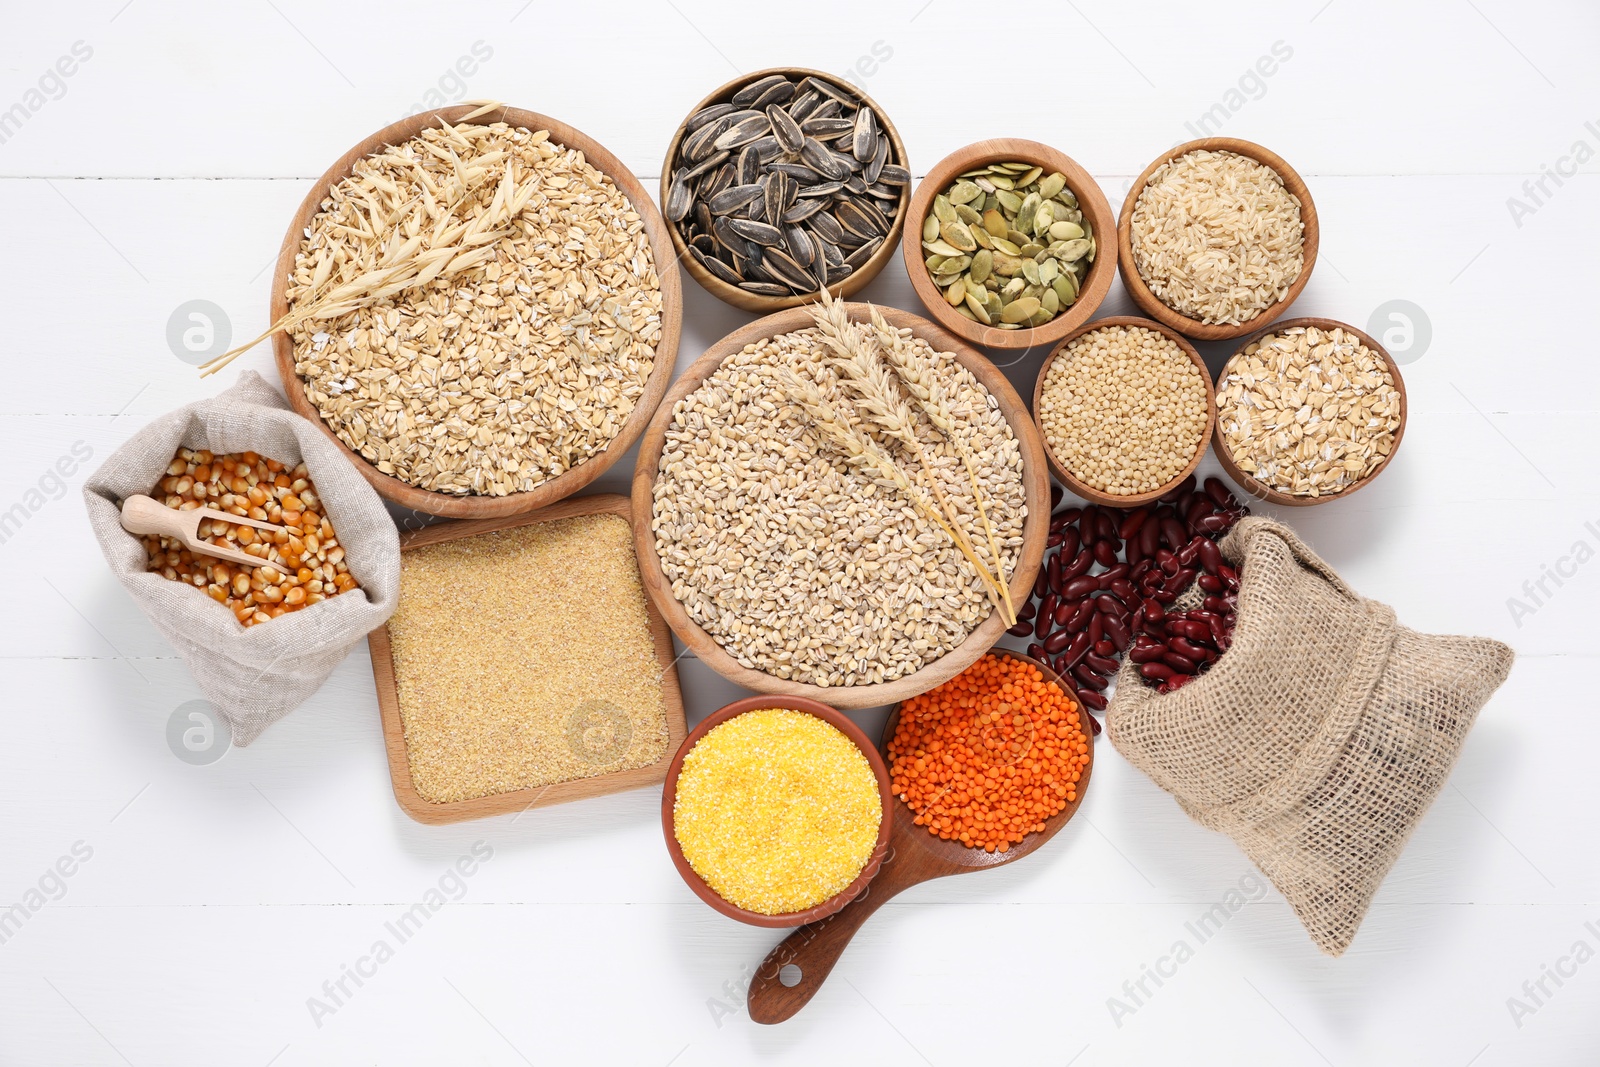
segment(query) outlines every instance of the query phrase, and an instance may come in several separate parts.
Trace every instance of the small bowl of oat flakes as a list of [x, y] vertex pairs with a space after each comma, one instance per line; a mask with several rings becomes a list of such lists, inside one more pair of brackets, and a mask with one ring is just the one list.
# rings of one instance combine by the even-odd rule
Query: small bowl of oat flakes
[[292, 220], [277, 261], [271, 298], [274, 355], [287, 398], [295, 411], [320, 426], [386, 500], [428, 515], [480, 519], [526, 514], [582, 490], [624, 454], [644, 429], [671, 378], [681, 327], [681, 283], [667, 226], [643, 186], [618, 158], [581, 131], [546, 116], [512, 107], [457, 105], [409, 117], [368, 137], [340, 158], [315, 184]]
[[1397, 365], [1380, 343], [1357, 328], [1331, 319], [1308, 317], [1282, 321], [1249, 338], [1224, 366], [1216, 386], [1217, 412], [1213, 441], [1219, 461], [1234, 481], [1252, 495], [1278, 505], [1308, 506], [1347, 496], [1367, 485], [1386, 469], [1401, 444], [1407, 419], [1406, 387]]
[[1118, 271], [1131, 297], [1145, 314], [1198, 341], [1232, 339], [1261, 328], [1284, 313], [1305, 288], [1315, 264], [1319, 242], [1318, 215], [1309, 190], [1297, 172], [1277, 154], [1247, 140], [1217, 137], [1177, 145], [1152, 162], [1131, 185], [1118, 219]]

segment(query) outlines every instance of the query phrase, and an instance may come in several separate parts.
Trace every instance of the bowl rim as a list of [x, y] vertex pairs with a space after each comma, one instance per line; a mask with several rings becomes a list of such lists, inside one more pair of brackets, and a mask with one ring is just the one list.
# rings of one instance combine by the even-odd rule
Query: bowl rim
[[[614, 181], [640, 216], [653, 254], [662, 299], [661, 336], [656, 346], [655, 361], [635, 408], [603, 451], [533, 489], [500, 496], [447, 494], [419, 487], [384, 473], [340, 439], [306, 395], [304, 383], [296, 371], [292, 338], [284, 331], [276, 331], [271, 338], [275, 367], [290, 407], [324, 433], [384, 499], [420, 513], [449, 518], [500, 518], [529, 512], [551, 505], [585, 488], [617, 462], [640, 436], [671, 381], [682, 328], [682, 284], [664, 221], [646, 189], [621, 160], [587, 134], [554, 118], [511, 106], [502, 106], [474, 121], [502, 121], [532, 130], [549, 130], [551, 141], [582, 151], [586, 159]], [[305, 230], [333, 186], [350, 174], [356, 162], [388, 146], [402, 143], [440, 122], [458, 122], [481, 105], [459, 104], [418, 113], [373, 132], [344, 153], [314, 182], [296, 210], [280, 247], [270, 293], [269, 320], [276, 323], [287, 311], [287, 283]]]
[[[939, 325], [972, 343], [995, 349], [1016, 350], [1053, 344], [1088, 320], [1109, 294], [1120, 255], [1106, 255], [1105, 238], [1116, 230], [1116, 219], [1103, 192], [1091, 174], [1068, 155], [1048, 145], [1028, 139], [1003, 137], [982, 140], [960, 147], [940, 161], [919, 181], [904, 219], [912, 237], [902, 237], [902, 253], [905, 269], [920, 302]], [[1091, 223], [1096, 244], [1095, 258], [1080, 294], [1071, 307], [1041, 327], [1007, 331], [970, 320], [954, 311], [936, 287], [921, 255], [921, 228], [935, 197], [961, 173], [989, 163], [1016, 160], [1061, 172]]]
[[[1125, 197], [1117, 223], [1118, 269], [1123, 285], [1139, 308], [1148, 316], [1196, 340], [1229, 340], [1264, 328], [1286, 312], [1304, 291], [1316, 264], [1320, 240], [1318, 212], [1308, 187], [1297, 171], [1280, 156], [1255, 142], [1229, 137], [1207, 137], [1176, 145], [1155, 158], [1134, 180]], [[1196, 150], [1228, 151], [1248, 157], [1274, 170], [1283, 181], [1287, 190], [1299, 200], [1303, 229], [1303, 266], [1284, 298], [1267, 307], [1245, 322], [1234, 324], [1208, 324], [1189, 317], [1167, 306], [1152, 292], [1139, 273], [1132, 253], [1131, 220], [1133, 209], [1154, 171], [1161, 165]]]
[[[652, 528], [654, 483], [667, 429], [677, 403], [700, 385], [711, 372], [750, 343], [810, 326], [815, 322], [808, 308], [792, 308], [758, 319], [729, 333], [710, 347], [676, 379], [642, 436], [632, 484], [634, 542], [641, 578], [647, 592], [674, 633], [709, 668], [738, 685], [761, 693], [806, 697], [837, 708], [858, 709], [889, 704], [930, 689], [961, 672], [997, 642], [1007, 628], [1003, 617], [994, 610], [956, 647], [908, 675], [888, 682], [828, 687], [782, 679], [741, 665], [692, 619], [671, 591], [663, 573]], [[1023, 486], [1028, 514], [1024, 521], [1022, 549], [1009, 584], [1013, 602], [1021, 605], [1029, 595], [1042, 563], [1050, 511], [1048, 466], [1035, 422], [1003, 372], [976, 350], [929, 320], [893, 307], [877, 308], [895, 328], [910, 328], [940, 351], [949, 352], [994, 396], [1017, 439], [1023, 462]], [[864, 318], [871, 304], [846, 303], [851, 318]]]
[[[679, 874], [694, 893], [724, 915], [755, 926], [781, 928], [803, 925], [832, 915], [863, 893], [880, 868], [887, 851], [894, 813], [891, 806], [895, 801], [885, 759], [866, 733], [843, 712], [813, 699], [795, 696], [754, 695], [729, 703], [710, 714], [686, 735], [667, 767], [661, 802], [662, 825], [668, 851]], [[869, 858], [854, 880], [844, 889], [811, 908], [800, 911], [770, 915], [745, 909], [724, 899], [691, 867], [675, 835], [675, 810], [676, 788], [686, 756], [713, 728], [749, 712], [774, 708], [790, 710], [813, 715], [839, 730], [861, 750], [873, 772], [878, 786], [881, 813], [877, 839]]]
[[[718, 103], [751, 82], [774, 74], [819, 78], [858, 98], [863, 105], [872, 109], [881, 129], [891, 138], [891, 163], [897, 155], [900, 165], [910, 169], [909, 158], [902, 137], [882, 107], [862, 89], [834, 74], [809, 68], [780, 66], [761, 69], [729, 80], [704, 97], [687, 112], [669, 142], [661, 168], [659, 202], [664, 206], [668, 201], [674, 162], [682, 143], [689, 119], [707, 106]], [[690, 253], [676, 223], [662, 218], [675, 255], [691, 278], [719, 300], [746, 311], [766, 313], [797, 307], [817, 300], [816, 294], [773, 297], [745, 291], [710, 274]], [[827, 289], [837, 300], [852, 296], [870, 283], [890, 260], [899, 244], [913, 185], [909, 180], [900, 192], [899, 208], [881, 247], [862, 267]]]
[[1213, 450], [1227, 474], [1249, 495], [1269, 503], [1293, 507], [1308, 507], [1346, 498], [1368, 485], [1384, 472], [1400, 450], [1409, 417], [1408, 393], [1399, 366], [1384, 346], [1361, 329], [1339, 320], [1317, 316], [1305, 316], [1275, 322], [1254, 332], [1242, 341], [1224, 362], [1218, 376], [1219, 383], [1224, 377], [1231, 362], [1246, 349], [1266, 335], [1298, 327], [1313, 327], [1323, 330], [1339, 329], [1351, 334], [1385, 361], [1400, 398], [1400, 419], [1390, 451], [1373, 470], [1354, 484], [1336, 493], [1314, 497], [1292, 495], [1273, 488], [1238, 468], [1225, 440], [1218, 416], [1213, 427]]
[[[1036, 377], [1032, 405], [1033, 417], [1050, 466], [1057, 478], [1074, 494], [1096, 504], [1117, 508], [1131, 508], [1159, 499], [1194, 473], [1205, 456], [1216, 429], [1217, 411], [1214, 382], [1203, 358], [1189, 341], [1174, 329], [1158, 321], [1138, 316], [1110, 316], [1085, 323], [1062, 339], [1045, 358]], [[1150, 329], [1175, 342], [1199, 369], [1206, 392], [1207, 422], [1194, 455], [1183, 469], [1170, 481], [1155, 489], [1129, 496], [1115, 496], [1096, 489], [1080, 480], [1056, 457], [1042, 423], [1040, 404], [1047, 374], [1055, 361], [1075, 339], [1101, 328], [1118, 326]]]

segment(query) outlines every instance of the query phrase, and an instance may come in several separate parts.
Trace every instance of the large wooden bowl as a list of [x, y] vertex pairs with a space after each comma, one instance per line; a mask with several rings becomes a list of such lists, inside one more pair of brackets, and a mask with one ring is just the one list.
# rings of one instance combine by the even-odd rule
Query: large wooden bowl
[[[641, 441], [632, 489], [635, 546], [644, 587], [675, 634], [706, 665], [734, 683], [756, 692], [810, 698], [838, 708], [856, 709], [888, 704], [925, 692], [961, 672], [1000, 639], [1007, 626], [999, 612], [992, 612], [960, 645], [911, 674], [892, 681], [863, 685], [827, 687], [783, 679], [741, 665], [692, 619], [673, 594], [661, 566], [652, 529], [653, 491], [666, 434], [676, 403], [698, 387], [724, 360], [755, 341], [809, 327], [815, 320], [806, 309], [793, 309], [764, 317], [722, 338], [684, 372], [664, 399]], [[886, 320], [896, 328], [910, 328], [915, 336], [954, 356], [994, 397], [1020, 445], [1027, 516], [1024, 523], [1023, 546], [1009, 585], [1013, 602], [1019, 605], [1028, 599], [1042, 559], [1048, 532], [1050, 493], [1048, 470], [1038, 433], [1022, 401], [1000, 370], [982, 355], [927, 320], [896, 309], [879, 308]], [[868, 304], [848, 304], [847, 309], [853, 320], [867, 320]]]
[[1289, 494], [1270, 487], [1238, 467], [1224, 439], [1219, 419], [1213, 429], [1213, 444], [1218, 460], [1232, 480], [1252, 496], [1270, 503], [1295, 507], [1313, 506], [1345, 498], [1372, 482], [1384, 471], [1399, 451], [1408, 419], [1407, 391], [1398, 365], [1382, 345], [1363, 331], [1346, 323], [1322, 317], [1303, 317], [1283, 321], [1259, 330], [1243, 341], [1224, 366], [1218, 380], [1221, 384], [1233, 359], [1261, 337], [1296, 327], [1312, 327], [1326, 331], [1339, 329], [1354, 336], [1385, 361], [1400, 398], [1400, 418], [1390, 453], [1370, 473], [1354, 484], [1336, 493], [1313, 497]]
[[[906, 148], [896, 128], [883, 109], [864, 92], [849, 82], [825, 72], [801, 67], [775, 67], [743, 74], [712, 91], [691, 109], [675, 131], [664, 158], [660, 183], [660, 204], [667, 203], [675, 163], [690, 118], [708, 106], [726, 101], [745, 85], [774, 74], [781, 74], [796, 80], [809, 76], [824, 80], [854, 96], [874, 112], [880, 128], [890, 139], [892, 148], [889, 162], [910, 168]], [[712, 275], [689, 252], [676, 224], [666, 225], [675, 254], [691, 277], [718, 299], [743, 310], [764, 314], [799, 306], [817, 299], [816, 294], [775, 297], [749, 292]], [[857, 293], [876, 277], [892, 257], [903, 230], [910, 196], [910, 183], [901, 190], [897, 212], [881, 247], [862, 267], [828, 289], [837, 300]]]
[[[1034, 389], [1032, 407], [1041, 442], [1052, 470], [1058, 479], [1075, 494], [1093, 503], [1116, 508], [1130, 508], [1160, 498], [1194, 472], [1204, 455], [1215, 428], [1217, 412], [1213, 382], [1204, 360], [1188, 341], [1171, 328], [1150, 319], [1127, 316], [1114, 316], [1085, 323], [1062, 339], [1042, 363]], [[1115, 496], [1096, 489], [1079, 479], [1056, 456], [1045, 433], [1040, 415], [1040, 404], [1048, 371], [1056, 359], [1070, 343], [1085, 334], [1102, 327], [1140, 327], [1154, 331], [1175, 342], [1198, 368], [1206, 390], [1207, 422], [1195, 453], [1183, 470], [1168, 483], [1143, 493], [1126, 496]]]
[[[277, 369], [291, 408], [317, 425], [385, 499], [423, 514], [466, 519], [496, 518], [522, 514], [548, 506], [588, 486], [622, 456], [643, 431], [667, 387], [676, 359], [682, 316], [681, 282], [666, 224], [643, 185], [619, 159], [586, 134], [553, 118], [516, 108], [503, 107], [476, 120], [486, 123], [499, 121], [536, 131], [549, 130], [552, 142], [583, 151], [586, 159], [615, 182], [641, 217], [655, 261], [662, 301], [662, 328], [653, 368], [635, 408], [605, 451], [530, 490], [501, 496], [448, 494], [424, 489], [378, 471], [375, 465], [341, 441], [307, 397], [302, 379], [296, 373], [292, 338], [282, 330], [273, 335], [272, 342]], [[274, 323], [289, 311], [286, 288], [305, 230], [334, 185], [350, 175], [356, 162], [390, 145], [400, 144], [442, 121], [455, 122], [478, 108], [464, 104], [417, 114], [378, 131], [351, 148], [318, 179], [300, 205], [286, 233], [275, 268], [269, 315]]]
[[[1284, 313], [1306, 287], [1316, 261], [1319, 244], [1318, 214], [1308, 188], [1295, 170], [1278, 155], [1255, 143], [1234, 138], [1212, 137], [1180, 144], [1164, 153], [1148, 165], [1130, 187], [1121, 210], [1117, 230], [1118, 262], [1123, 284], [1139, 307], [1148, 315], [1192, 338], [1200, 340], [1221, 340], [1235, 338], [1262, 328]], [[1303, 223], [1303, 267], [1283, 299], [1269, 306], [1247, 321], [1237, 324], [1209, 324], [1188, 317], [1166, 305], [1151, 291], [1139, 274], [1132, 251], [1131, 236], [1131, 219], [1134, 207], [1153, 172], [1161, 165], [1195, 150], [1228, 151], [1251, 158], [1275, 171], [1282, 179], [1287, 190], [1298, 199]]]
[[[892, 807], [894, 799], [887, 767], [877, 748], [858, 725], [835, 709], [814, 700], [795, 697], [754, 696], [731, 703], [708, 716], [684, 739], [667, 769], [661, 804], [662, 824], [667, 847], [676, 869], [693, 892], [718, 912], [751, 925], [774, 928], [798, 926], [821, 920], [835, 913], [862, 894], [877, 873], [886, 854], [893, 822]], [[876, 843], [865, 865], [849, 886], [817, 905], [797, 912], [766, 914], [745, 909], [721, 897], [690, 865], [676, 836], [674, 820], [676, 788], [686, 756], [710, 730], [744, 713], [769, 708], [782, 708], [811, 714], [843, 732], [861, 751], [876, 777], [881, 803], [881, 818]]]
[[[941, 160], [919, 183], [906, 218], [907, 234], [902, 251], [906, 271], [922, 304], [940, 325], [970, 342], [998, 349], [1022, 349], [1055, 343], [1087, 321], [1108, 294], [1118, 265], [1111, 242], [1115, 221], [1106, 198], [1091, 175], [1070, 157], [1047, 145], [1025, 139], [997, 138], [969, 144]], [[922, 227], [936, 197], [965, 172], [994, 162], [1026, 162], [1062, 174], [1089, 222], [1096, 245], [1095, 258], [1076, 301], [1044, 326], [1029, 329], [1007, 330], [977, 322], [955, 312], [935, 284], [926, 265], [921, 240]]]

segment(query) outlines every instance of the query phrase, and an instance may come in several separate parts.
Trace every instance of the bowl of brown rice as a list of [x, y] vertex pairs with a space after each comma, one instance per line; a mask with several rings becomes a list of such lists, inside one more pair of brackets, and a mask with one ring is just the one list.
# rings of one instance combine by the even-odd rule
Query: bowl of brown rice
[[272, 338], [277, 369], [292, 408], [322, 428], [385, 499], [420, 513], [455, 518], [496, 518], [536, 511], [587, 486], [625, 453], [646, 426], [672, 375], [681, 324], [681, 282], [666, 224], [639, 180], [606, 148], [574, 127], [536, 113], [503, 106], [456, 105], [412, 116], [368, 136], [334, 163], [306, 195], [289, 227], [275, 267], [270, 314], [274, 324], [294, 315]]
[[1253, 142], [1219, 137], [1181, 143], [1152, 162], [1135, 180], [1124, 201], [1118, 223], [1118, 267], [1124, 285], [1143, 312], [1187, 336], [1201, 340], [1232, 339], [1261, 328], [1282, 315], [1306, 287], [1316, 260], [1319, 241], [1318, 213], [1303, 179], [1280, 156]]

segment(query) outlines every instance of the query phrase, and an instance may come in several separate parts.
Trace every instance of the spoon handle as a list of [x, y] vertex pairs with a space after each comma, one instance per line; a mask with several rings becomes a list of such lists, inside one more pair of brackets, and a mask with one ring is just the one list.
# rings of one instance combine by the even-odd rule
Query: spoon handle
[[[797, 928], [764, 958], [750, 984], [747, 997], [747, 1009], [752, 1020], [766, 1024], [775, 1024], [788, 1019], [804, 1007], [820, 988], [856, 932], [875, 911], [910, 883], [902, 884], [900, 879], [881, 877], [869, 883], [865, 892], [833, 915]], [[792, 964], [800, 969], [799, 980], [792, 986], [783, 984], [780, 975], [784, 967]]]
[[181, 539], [185, 537], [184, 516], [148, 496], [137, 494], [124, 499], [120, 513], [121, 526], [130, 533], [137, 535], [160, 535]]

